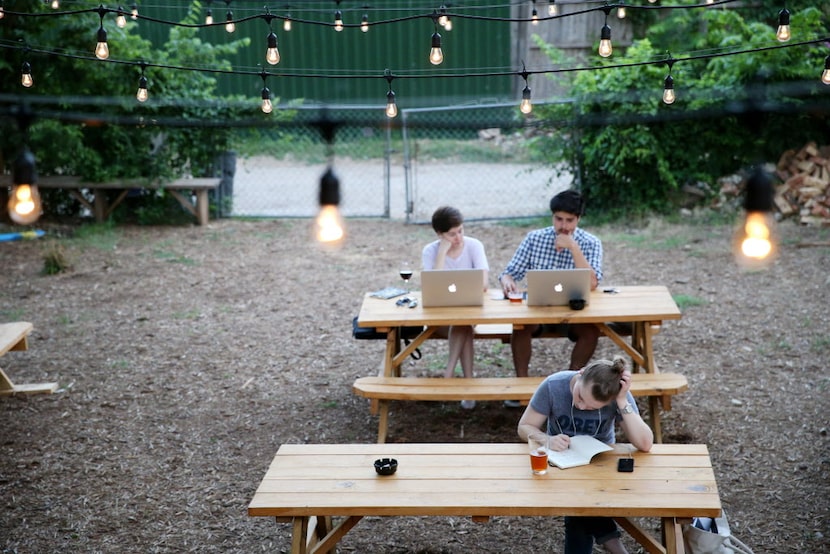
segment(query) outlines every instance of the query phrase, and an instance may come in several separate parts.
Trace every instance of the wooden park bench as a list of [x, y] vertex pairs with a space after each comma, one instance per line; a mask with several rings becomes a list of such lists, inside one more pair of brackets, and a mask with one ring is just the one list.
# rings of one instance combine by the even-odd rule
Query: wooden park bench
[[[372, 400], [372, 413], [379, 413], [378, 442], [384, 444], [388, 430], [388, 417], [390, 400], [419, 401], [457, 401], [464, 400], [489, 401], [518, 400], [524, 404], [528, 403], [544, 377], [464, 378], [432, 378], [371, 376], [358, 378], [352, 387], [355, 394]], [[688, 382], [684, 375], [672, 373], [659, 373], [655, 374], [635, 373], [632, 377], [631, 394], [636, 397], [647, 397], [649, 405], [649, 420], [657, 442], [662, 442], [660, 410], [671, 411], [671, 397], [688, 389]]]
[[[27, 337], [34, 327], [28, 322], [13, 322], [0, 324], [0, 357], [11, 351], [24, 351], [28, 349]], [[19, 394], [52, 393], [57, 389], [57, 383], [15, 384], [0, 367], [0, 396]]]
[[[37, 186], [41, 188], [59, 188], [68, 189], [71, 195], [94, 214], [96, 221], [100, 223], [106, 221], [115, 209], [133, 189], [165, 189], [189, 212], [195, 217], [200, 225], [207, 225], [209, 218], [209, 203], [208, 192], [218, 187], [221, 180], [217, 178], [201, 178], [179, 179], [168, 182], [155, 182], [149, 183], [139, 180], [124, 180], [102, 183], [83, 182], [80, 178], [71, 176], [51, 176], [38, 178]], [[111, 203], [106, 196], [107, 189], [121, 191]], [[82, 191], [87, 191], [92, 197], [91, 202]], [[194, 200], [185, 191], [190, 191]]]

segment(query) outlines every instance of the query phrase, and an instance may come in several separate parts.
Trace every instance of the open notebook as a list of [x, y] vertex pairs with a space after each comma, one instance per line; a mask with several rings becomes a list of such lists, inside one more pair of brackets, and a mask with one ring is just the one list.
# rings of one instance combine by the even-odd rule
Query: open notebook
[[565, 469], [582, 465], [588, 465], [593, 457], [600, 452], [608, 451], [614, 448], [588, 435], [578, 435], [570, 438], [570, 447], [564, 451], [555, 451], [549, 450], [548, 457], [548, 461], [549, 465], [558, 467]]

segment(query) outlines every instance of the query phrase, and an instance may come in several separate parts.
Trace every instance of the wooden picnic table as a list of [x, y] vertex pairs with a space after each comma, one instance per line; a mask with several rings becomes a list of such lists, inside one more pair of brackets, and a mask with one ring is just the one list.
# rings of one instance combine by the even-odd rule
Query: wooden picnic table
[[[495, 516], [612, 516], [648, 553], [675, 554], [684, 552], [681, 525], [696, 516], [715, 517], [721, 514], [721, 504], [708, 450], [703, 444], [656, 444], [650, 453], [638, 452], [629, 444], [616, 445], [614, 450], [597, 455], [589, 465], [562, 470], [552, 466], [544, 476], [531, 474], [527, 445], [521, 443], [451, 444], [285, 444], [280, 447], [248, 506], [248, 516], [275, 517], [277, 523], [292, 523], [292, 554], [333, 552], [336, 544], [365, 516], [468, 516], [481, 523]], [[399, 462], [396, 474], [389, 476], [377, 476], [372, 463], [377, 458], [394, 458]], [[630, 518], [660, 518], [662, 532], [659, 540]], [[633, 473], [617, 472], [617, 459], [630, 456], [636, 461]], [[375, 533], [383, 535], [382, 522]]]
[[[419, 291], [408, 294], [420, 301], [415, 308], [396, 305], [396, 298], [388, 299], [375, 298], [368, 292], [364, 297], [358, 317], [359, 327], [373, 327], [387, 335], [383, 375], [388, 376], [400, 376], [400, 366], [412, 352], [433, 335], [437, 327], [451, 325], [468, 325], [511, 324], [513, 328], [534, 324], [551, 324], [566, 323], [575, 324], [592, 323], [632, 358], [634, 364], [649, 373], [657, 373], [659, 369], [654, 359], [653, 346], [654, 329], [666, 320], [679, 320], [682, 314], [666, 286], [621, 286], [615, 288], [616, 293], [604, 293], [601, 288], [591, 292], [589, 304], [582, 310], [572, 310], [568, 307], [530, 307], [524, 302], [517, 304], [501, 299], [493, 299], [501, 291], [495, 290], [484, 293], [484, 304], [479, 307], [422, 308]], [[404, 349], [400, 348], [398, 328], [404, 326], [425, 326], [424, 331], [410, 342]], [[630, 344], [614, 327], [611, 322], [630, 323], [633, 328]]]
[[[0, 357], [11, 351], [24, 351], [28, 349], [28, 337], [34, 326], [28, 322], [12, 322], [0, 324]], [[57, 388], [57, 383], [15, 384], [0, 367], [0, 396], [18, 394], [53, 393]]]

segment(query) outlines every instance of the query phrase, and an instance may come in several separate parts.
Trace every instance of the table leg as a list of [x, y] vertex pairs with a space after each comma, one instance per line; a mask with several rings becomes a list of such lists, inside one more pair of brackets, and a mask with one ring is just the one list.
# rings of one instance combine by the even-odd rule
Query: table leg
[[685, 554], [685, 548], [683, 540], [682, 529], [681, 522], [674, 518], [668, 517], [662, 519], [662, 531], [664, 543], [666, 547], [666, 554]]
[[294, 517], [292, 525], [292, 554], [307, 554], [307, 534], [309, 523], [309, 517]]

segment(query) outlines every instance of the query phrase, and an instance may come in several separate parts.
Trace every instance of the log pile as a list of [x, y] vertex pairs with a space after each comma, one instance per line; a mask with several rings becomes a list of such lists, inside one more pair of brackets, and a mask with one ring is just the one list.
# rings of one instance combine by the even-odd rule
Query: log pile
[[[767, 168], [773, 175], [776, 181], [774, 203], [778, 219], [797, 217], [802, 225], [830, 226], [830, 145], [820, 147], [814, 142], [809, 142], [799, 150], [788, 150], [781, 155], [776, 166]], [[721, 208], [726, 206], [739, 207], [739, 201], [743, 194], [745, 182], [743, 176], [733, 175], [719, 179], [719, 196], [714, 205]]]

